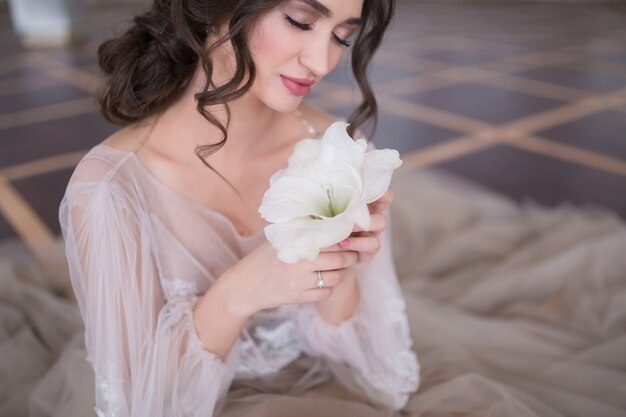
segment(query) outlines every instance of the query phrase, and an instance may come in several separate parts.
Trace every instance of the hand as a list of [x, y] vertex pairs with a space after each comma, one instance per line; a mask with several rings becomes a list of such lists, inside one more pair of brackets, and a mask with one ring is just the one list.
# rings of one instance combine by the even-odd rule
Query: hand
[[[358, 254], [358, 260], [351, 268], [351, 272], [356, 275], [368, 265], [380, 248], [380, 235], [388, 225], [387, 216], [382, 212], [390, 206], [394, 198], [393, 190], [389, 189], [377, 200], [367, 205], [371, 216], [370, 230], [366, 231], [357, 225], [354, 226], [353, 231], [349, 237], [337, 245], [330, 247], [336, 250], [343, 250], [356, 251]], [[347, 240], [348, 245], [341, 244]]]
[[[329, 297], [333, 293], [334, 287], [350, 276], [351, 268], [358, 260], [357, 252], [342, 249], [336, 245], [322, 250], [313, 261], [303, 259], [293, 264], [289, 264], [278, 259], [276, 251], [267, 240], [225, 272], [213, 285], [220, 285], [221, 293], [228, 299], [226, 303], [230, 311], [240, 316], [248, 317], [261, 310], [286, 305], [321, 301]], [[325, 288], [316, 288], [317, 270], [322, 271]]]

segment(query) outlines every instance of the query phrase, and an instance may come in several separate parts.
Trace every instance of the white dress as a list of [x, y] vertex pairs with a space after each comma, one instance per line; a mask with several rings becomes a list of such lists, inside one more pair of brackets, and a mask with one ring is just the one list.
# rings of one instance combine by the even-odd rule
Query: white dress
[[358, 279], [361, 297], [355, 316], [337, 326], [325, 322], [310, 303], [264, 310], [253, 316], [224, 361], [204, 348], [194, 329], [191, 312], [198, 299], [221, 274], [262, 242], [265, 235], [241, 236], [224, 216], [185, 198], [152, 176], [135, 154], [98, 144], [83, 158], [73, 175], [59, 210], [71, 280], [78, 304], [56, 297], [35, 282], [36, 268], [14, 245], [0, 249], [1, 305], [0, 416], [101, 416], [114, 417], [205, 416], [489, 416], [625, 416], [626, 410], [626, 224], [613, 212], [565, 205], [550, 210], [529, 202], [519, 204], [436, 170], [398, 173], [391, 184], [397, 196], [388, 214], [391, 222], [381, 239], [381, 249]]

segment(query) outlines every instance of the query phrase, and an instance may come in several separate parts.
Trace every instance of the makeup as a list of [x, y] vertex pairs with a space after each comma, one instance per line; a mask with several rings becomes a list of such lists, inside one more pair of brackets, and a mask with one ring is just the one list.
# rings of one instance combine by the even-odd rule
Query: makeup
[[307, 94], [311, 89], [312, 84], [306, 85], [296, 81], [295, 79], [281, 75], [281, 79], [286, 88], [292, 93], [299, 96], [303, 96]]

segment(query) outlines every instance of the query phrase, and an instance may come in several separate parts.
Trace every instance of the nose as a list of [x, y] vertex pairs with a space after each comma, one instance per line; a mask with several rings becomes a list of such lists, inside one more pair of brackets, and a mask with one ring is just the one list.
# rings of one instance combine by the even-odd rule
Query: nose
[[331, 69], [331, 59], [330, 55], [331, 51], [330, 44], [330, 37], [317, 36], [309, 38], [300, 55], [300, 63], [310, 71], [314, 75], [316, 79], [321, 79], [329, 73]]

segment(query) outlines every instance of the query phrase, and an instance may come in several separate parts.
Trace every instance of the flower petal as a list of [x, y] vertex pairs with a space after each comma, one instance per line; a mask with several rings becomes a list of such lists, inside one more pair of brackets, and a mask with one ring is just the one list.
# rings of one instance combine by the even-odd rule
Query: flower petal
[[359, 138], [361, 139], [357, 139], [356, 142], [364, 151], [365, 153], [368, 149], [368, 142], [363, 138]]
[[371, 217], [368, 206], [363, 202], [356, 205], [348, 210], [345, 214], [355, 223], [365, 230], [369, 230], [371, 223]]
[[293, 153], [288, 160], [288, 167], [292, 169], [313, 164], [313, 161], [317, 159], [320, 152], [321, 146], [320, 140], [316, 139], [307, 139], [309, 138], [301, 140], [294, 145]]
[[283, 176], [276, 181], [274, 185], [267, 190], [264, 195], [258, 211], [264, 219], [272, 223], [279, 222], [284, 222], [299, 217], [313, 215], [318, 216], [324, 213], [327, 208], [327, 203], [328, 199], [323, 187], [308, 178], [289, 176]]
[[338, 221], [336, 217], [328, 220], [313, 219], [309, 217], [299, 217], [286, 222], [271, 224], [265, 227], [264, 232], [266, 237], [273, 247], [277, 249], [279, 259], [287, 263], [294, 263], [302, 259], [314, 260], [318, 256], [321, 249], [333, 245], [349, 236], [352, 229], [352, 225], [349, 218], [345, 217]]
[[348, 164], [360, 170], [364, 163], [365, 151], [361, 144], [353, 140], [348, 134], [346, 130], [348, 123], [339, 121], [330, 125], [325, 132], [321, 140], [321, 149], [317, 163], [320, 168], [342, 164]]
[[271, 176], [269, 181], [270, 187], [274, 185], [278, 179], [279, 179], [285, 175], [286, 173], [286, 169], [279, 169]]
[[389, 149], [383, 149], [379, 150], [371, 150], [366, 153], [365, 157], [365, 161], [363, 169], [363, 182], [364, 188], [363, 197], [366, 203], [370, 203], [375, 201], [383, 195], [389, 186], [393, 174], [393, 170], [401, 166], [402, 162], [399, 158], [399, 154], [397, 150]]

